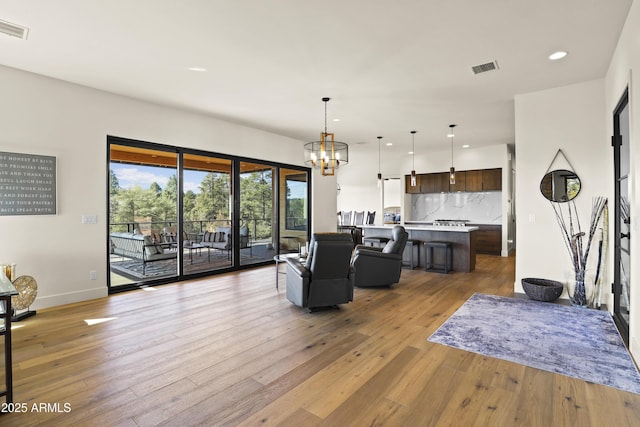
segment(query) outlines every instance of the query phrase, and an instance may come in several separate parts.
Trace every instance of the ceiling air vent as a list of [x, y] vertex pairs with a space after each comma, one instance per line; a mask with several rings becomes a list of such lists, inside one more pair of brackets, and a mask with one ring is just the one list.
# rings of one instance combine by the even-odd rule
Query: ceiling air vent
[[0, 32], [10, 36], [21, 38], [26, 40], [28, 33], [29, 29], [9, 22], [0, 20]]
[[472, 70], [474, 74], [478, 74], [482, 73], [499, 69], [498, 64], [496, 60], [494, 60], [494, 61], [483, 64], [472, 66]]

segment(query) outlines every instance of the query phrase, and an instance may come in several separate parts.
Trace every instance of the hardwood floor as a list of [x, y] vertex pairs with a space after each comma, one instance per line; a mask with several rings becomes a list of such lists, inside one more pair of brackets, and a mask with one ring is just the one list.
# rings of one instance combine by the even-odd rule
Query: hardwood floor
[[282, 285], [276, 292], [274, 266], [110, 296], [102, 299], [39, 311], [36, 316], [19, 323], [14, 332], [14, 399], [27, 412], [0, 415], [1, 426], [131, 426], [154, 425], [182, 426], [201, 425], [365, 426], [374, 425], [403, 426], [435, 425], [470, 426], [637, 426], [640, 419], [640, 396], [428, 342], [427, 338], [474, 292], [512, 296], [515, 259], [478, 255], [476, 272], [444, 275], [403, 268], [401, 282], [391, 289], [356, 289], [354, 302], [334, 311], [308, 313], [287, 301]]

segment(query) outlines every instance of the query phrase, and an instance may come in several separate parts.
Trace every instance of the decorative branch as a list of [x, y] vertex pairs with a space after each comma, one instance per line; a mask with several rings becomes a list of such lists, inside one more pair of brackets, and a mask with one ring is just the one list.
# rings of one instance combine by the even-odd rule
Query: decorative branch
[[[604, 211], [608, 204], [607, 198], [599, 196], [593, 199], [592, 204], [592, 209], [588, 234], [582, 231], [578, 213], [574, 201], [568, 202], [568, 224], [565, 218], [561, 205], [557, 203], [551, 202], [556, 218], [561, 230], [564, 242], [570, 256], [573, 268], [576, 273], [582, 271], [586, 268], [589, 254], [593, 238], [596, 233], [598, 225]], [[586, 245], [583, 244], [583, 237], [587, 237]]]

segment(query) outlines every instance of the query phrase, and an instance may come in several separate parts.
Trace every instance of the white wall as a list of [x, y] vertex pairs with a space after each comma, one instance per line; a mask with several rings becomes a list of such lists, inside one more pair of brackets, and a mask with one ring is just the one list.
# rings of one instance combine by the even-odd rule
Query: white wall
[[[517, 96], [515, 100], [516, 146], [519, 161], [515, 184], [518, 191], [516, 210], [517, 221], [516, 232], [518, 242], [517, 247], [515, 292], [522, 292], [521, 279], [525, 277], [540, 277], [565, 282], [565, 276], [571, 272], [571, 261], [551, 204], [542, 195], [539, 189], [540, 181], [547, 171], [558, 149], [562, 149], [571, 166], [560, 155], [550, 169], [573, 169], [581, 179], [581, 191], [575, 200], [583, 231], [588, 230], [591, 211], [592, 196], [605, 196], [612, 200], [613, 192], [613, 182], [612, 148], [605, 124], [604, 91], [604, 79], [589, 82]], [[602, 282], [610, 284], [610, 277]]]
[[312, 233], [319, 232], [335, 232], [337, 228], [337, 190], [336, 175], [332, 176], [322, 176], [319, 169], [313, 169], [312, 176], [312, 207]]
[[[613, 112], [625, 88], [629, 85], [630, 139], [630, 199], [632, 234], [638, 236], [640, 218], [638, 214], [640, 206], [640, 177], [637, 172], [640, 162], [640, 111], [638, 103], [640, 99], [640, 86], [637, 81], [640, 68], [640, 2], [635, 1], [630, 10], [606, 77], [605, 118], [608, 135], [613, 134]], [[636, 360], [640, 360], [640, 271], [635, 267], [640, 265], [640, 243], [638, 239], [631, 238], [631, 263], [632, 267], [630, 283], [631, 292], [630, 309], [630, 349]], [[633, 81], [634, 73], [636, 81]]]
[[[111, 135], [173, 145], [298, 165], [303, 165], [303, 142], [196, 114], [155, 105], [0, 66], [0, 151], [56, 156], [57, 160], [57, 216], [0, 216], [0, 261], [17, 263], [17, 275], [32, 275], [38, 282], [38, 296], [32, 308], [40, 308], [106, 296], [107, 255], [106, 186], [108, 174], [106, 136]], [[314, 219], [313, 230], [325, 231], [335, 227], [335, 181], [314, 175], [312, 189], [312, 204]], [[98, 215], [97, 225], [81, 225], [81, 215]], [[97, 272], [97, 280], [89, 280], [89, 274], [92, 270]]]

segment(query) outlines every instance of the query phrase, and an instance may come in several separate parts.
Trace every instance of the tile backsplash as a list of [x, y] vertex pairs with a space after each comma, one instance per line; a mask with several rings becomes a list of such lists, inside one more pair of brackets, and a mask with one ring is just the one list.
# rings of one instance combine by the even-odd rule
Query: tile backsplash
[[472, 223], [481, 224], [502, 224], [502, 192], [498, 191], [491, 192], [465, 192], [445, 193], [411, 194], [411, 210], [410, 217], [405, 220], [430, 222], [437, 219], [456, 220], [468, 220]]

